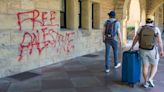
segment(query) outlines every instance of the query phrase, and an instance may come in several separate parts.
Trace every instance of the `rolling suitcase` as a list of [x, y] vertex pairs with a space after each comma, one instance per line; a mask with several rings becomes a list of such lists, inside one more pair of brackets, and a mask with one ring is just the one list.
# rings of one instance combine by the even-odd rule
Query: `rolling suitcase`
[[122, 82], [126, 82], [132, 86], [133, 88], [134, 86], [134, 84], [138, 82], [140, 82], [141, 68], [141, 60], [139, 56], [138, 51], [126, 51], [124, 52], [123, 53], [122, 71]]

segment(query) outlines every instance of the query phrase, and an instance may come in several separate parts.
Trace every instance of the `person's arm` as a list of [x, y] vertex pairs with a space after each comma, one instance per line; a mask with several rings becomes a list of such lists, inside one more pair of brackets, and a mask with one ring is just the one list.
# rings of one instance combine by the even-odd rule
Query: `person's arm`
[[119, 28], [118, 30], [118, 40], [120, 45], [120, 49], [122, 46], [121, 33]]
[[137, 42], [138, 42], [139, 38], [138, 34], [137, 33], [134, 39], [131, 47], [130, 49], [131, 51]]
[[103, 27], [102, 32], [102, 39], [104, 43], [105, 41], [105, 33], [107, 21], [106, 21]]
[[159, 33], [157, 37], [157, 43], [159, 44], [160, 50], [160, 55], [161, 57], [164, 56], [163, 46], [162, 37], [161, 39], [161, 34]]
[[102, 37], [104, 43], [105, 40], [105, 27], [103, 27], [102, 32]]
[[132, 50], [135, 45], [139, 40], [140, 38], [139, 39], [140, 32], [142, 27], [139, 27], [133, 40], [133, 42], [131, 48], [128, 50]]
[[117, 35], [120, 47], [121, 48], [122, 48], [122, 44], [121, 35], [120, 28], [120, 24], [121, 23], [117, 22]]

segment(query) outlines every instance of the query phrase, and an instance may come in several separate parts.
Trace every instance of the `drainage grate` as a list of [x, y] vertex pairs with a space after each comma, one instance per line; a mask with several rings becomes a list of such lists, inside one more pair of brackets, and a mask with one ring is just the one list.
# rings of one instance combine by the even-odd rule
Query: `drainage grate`
[[86, 54], [88, 55], [84, 55], [83, 57], [98, 57], [98, 55], [90, 54]]
[[38, 76], [40, 75], [40, 74], [29, 72], [25, 72], [18, 74], [8, 77], [19, 81], [21, 81], [27, 80]]

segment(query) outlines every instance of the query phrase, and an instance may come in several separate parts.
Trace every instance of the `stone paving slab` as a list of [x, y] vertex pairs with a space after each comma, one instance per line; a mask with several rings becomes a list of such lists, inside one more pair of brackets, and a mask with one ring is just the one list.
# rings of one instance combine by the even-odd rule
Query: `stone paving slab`
[[0, 79], [0, 92], [163, 92], [164, 88], [164, 58], [161, 58], [159, 64], [159, 69], [155, 78], [155, 84], [156, 84], [155, 88], [151, 88], [147, 89], [141, 87], [141, 85], [143, 78], [141, 78], [141, 83], [132, 88], [126, 85], [122, 84], [121, 79], [121, 68], [117, 69], [113, 69], [113, 62], [111, 62], [111, 72], [107, 74], [105, 73], [104, 72], [104, 51], [100, 51], [102, 52], [98, 52], [80, 57], [65, 61], [55, 64], [43, 67], [35, 70], [29, 71], [27, 72], [30, 72], [38, 74], [37, 76], [28, 75], [27, 73], [21, 74], [19, 74], [26, 77], [26, 79], [19, 77], [21, 76], [16, 76], [16, 78], [19, 78], [23, 80], [17, 80], [12, 77], [9, 77]]

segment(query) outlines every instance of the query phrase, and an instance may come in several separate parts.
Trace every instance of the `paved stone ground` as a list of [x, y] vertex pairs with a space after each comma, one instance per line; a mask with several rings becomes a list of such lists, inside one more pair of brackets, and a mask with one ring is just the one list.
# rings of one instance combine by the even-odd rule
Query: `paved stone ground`
[[[157, 74], [155, 78], [155, 84], [156, 84], [155, 88], [150, 88], [146, 89], [141, 87], [141, 83], [140, 83], [133, 88], [130, 87], [121, 83], [121, 68], [117, 69], [113, 69], [113, 62], [111, 65], [111, 72], [107, 74], [105, 73], [104, 72], [104, 52], [102, 51], [100, 52], [99, 52], [75, 58], [70, 60], [55, 64], [44, 67], [17, 75], [5, 78], [0, 79], [0, 92], [164, 92], [164, 58], [161, 59], [159, 64], [159, 68]], [[163, 34], [163, 38], [164, 40], [164, 36]]]

